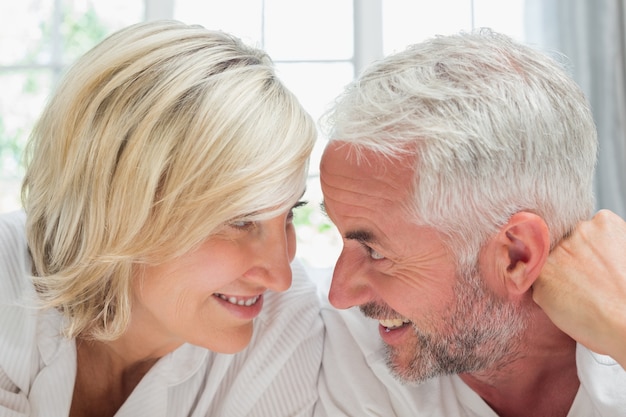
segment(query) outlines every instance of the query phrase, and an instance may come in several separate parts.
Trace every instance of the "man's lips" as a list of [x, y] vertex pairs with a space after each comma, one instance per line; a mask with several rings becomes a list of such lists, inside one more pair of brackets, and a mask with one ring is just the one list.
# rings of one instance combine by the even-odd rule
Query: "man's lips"
[[404, 318], [396, 318], [394, 319], [379, 319], [379, 321], [380, 325], [387, 329], [387, 331], [394, 330], [404, 326], [412, 322], [408, 319]]

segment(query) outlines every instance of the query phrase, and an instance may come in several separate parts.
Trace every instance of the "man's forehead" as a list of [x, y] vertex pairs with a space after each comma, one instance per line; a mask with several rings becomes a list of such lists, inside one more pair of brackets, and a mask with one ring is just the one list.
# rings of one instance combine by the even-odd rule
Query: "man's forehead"
[[333, 175], [349, 176], [357, 180], [365, 179], [376, 180], [381, 180], [384, 182], [404, 181], [412, 179], [415, 163], [415, 154], [411, 152], [395, 157], [390, 157], [372, 149], [362, 148], [349, 143], [338, 141], [334, 141], [327, 146], [322, 157], [320, 168], [323, 173]]
[[385, 217], [399, 216], [409, 198], [413, 176], [413, 168], [409, 158], [399, 159], [390, 159], [370, 150], [360, 150], [361, 154], [357, 154], [353, 146], [345, 143], [331, 143], [326, 150], [321, 162], [321, 184], [328, 215], [335, 220], [355, 218], [370, 219], [375, 223]]

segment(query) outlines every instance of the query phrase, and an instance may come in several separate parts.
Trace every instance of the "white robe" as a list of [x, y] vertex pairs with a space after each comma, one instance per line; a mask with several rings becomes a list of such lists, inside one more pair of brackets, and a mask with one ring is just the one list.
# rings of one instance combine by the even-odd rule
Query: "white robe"
[[[392, 417], [426, 416], [431, 417], [497, 417], [496, 413], [468, 386], [456, 375], [436, 377], [423, 383], [403, 383], [396, 379], [387, 368], [383, 343], [378, 331], [378, 321], [364, 317], [358, 308], [340, 311], [327, 304], [321, 310], [327, 332], [319, 388], [320, 399], [315, 411], [315, 417], [338, 417], [342, 416], [363, 417], [369, 416]], [[567, 417], [626, 417], [626, 373], [618, 363], [609, 357], [593, 353], [581, 345], [577, 345], [576, 358], [580, 387]]]
[[[117, 413], [118, 417], [213, 416], [240, 416], [279, 417], [311, 415], [317, 396], [316, 386], [321, 358], [324, 332], [315, 285], [310, 282], [299, 263], [294, 262], [293, 286], [284, 293], [266, 293], [262, 312], [254, 321], [254, 334], [249, 347], [236, 354], [218, 354], [199, 347], [186, 344], [160, 359], [143, 378]], [[69, 414], [76, 372], [76, 342], [60, 336], [62, 317], [56, 310], [40, 311], [28, 306], [28, 300], [36, 295], [29, 276], [31, 264], [26, 245], [23, 213], [0, 214], [0, 416], [61, 416]]]

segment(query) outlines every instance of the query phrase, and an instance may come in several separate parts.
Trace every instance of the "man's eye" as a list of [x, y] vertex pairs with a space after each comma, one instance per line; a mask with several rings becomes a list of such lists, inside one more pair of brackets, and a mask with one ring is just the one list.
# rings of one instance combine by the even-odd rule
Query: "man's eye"
[[366, 247], [367, 249], [367, 251], [371, 259], [376, 260], [380, 260], [385, 259], [385, 257], [370, 247]]

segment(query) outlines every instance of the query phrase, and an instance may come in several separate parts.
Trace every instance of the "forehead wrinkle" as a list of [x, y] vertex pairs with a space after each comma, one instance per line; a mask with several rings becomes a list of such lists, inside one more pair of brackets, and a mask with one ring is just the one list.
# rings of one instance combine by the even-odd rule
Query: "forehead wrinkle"
[[354, 194], [358, 197], [364, 195], [353, 190], [367, 190], [367, 197], [383, 200], [390, 200], [388, 196], [390, 190], [398, 190], [402, 188], [398, 182], [387, 177], [380, 178], [376, 177], [371, 177], [367, 178], [343, 175], [335, 173], [329, 172], [327, 174], [320, 177], [321, 184], [327, 188], [336, 192]]
[[[358, 152], [359, 157], [355, 156], [354, 145], [346, 143], [335, 143], [326, 149], [320, 164], [321, 172], [326, 171], [331, 175], [349, 181], [380, 182], [384, 184], [386, 188], [392, 188], [396, 190], [405, 188], [407, 176], [410, 180], [415, 172], [417, 155], [414, 151], [392, 158], [379, 154], [375, 151], [368, 149]], [[347, 168], [348, 174], [343, 173]]]
[[[341, 211], [345, 211], [352, 212], [352, 209], [357, 208], [378, 214], [384, 208], [386, 212], [391, 208], [396, 208], [399, 204], [390, 195], [389, 188], [381, 187], [367, 187], [367, 195], [362, 190], [363, 187], [357, 187], [350, 183], [347, 185], [343, 182], [333, 184], [326, 179], [322, 177], [321, 181], [324, 192], [324, 201], [321, 206], [325, 213], [328, 214], [328, 206], [327, 202], [336, 205], [344, 206]], [[333, 207], [334, 211], [337, 211], [337, 207]], [[342, 177], [347, 179], [349, 177]]]

